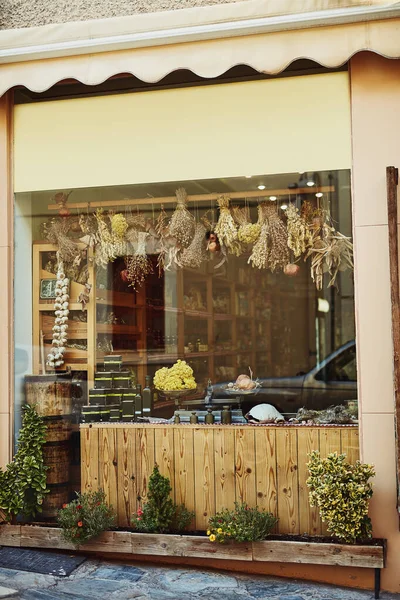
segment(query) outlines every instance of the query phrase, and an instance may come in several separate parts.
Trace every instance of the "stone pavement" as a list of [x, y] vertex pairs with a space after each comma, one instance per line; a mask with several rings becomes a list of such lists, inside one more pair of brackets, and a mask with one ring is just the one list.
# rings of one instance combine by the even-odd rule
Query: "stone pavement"
[[[69, 577], [62, 578], [0, 568], [0, 598], [13, 598], [17, 600], [160, 600], [350, 600], [368, 600], [374, 597], [372, 592], [341, 588], [300, 581], [258, 576], [253, 576], [201, 570], [193, 568], [183, 568], [163, 567], [144, 564], [127, 565], [90, 559], [77, 568]], [[400, 600], [400, 595], [381, 592], [381, 600]]]

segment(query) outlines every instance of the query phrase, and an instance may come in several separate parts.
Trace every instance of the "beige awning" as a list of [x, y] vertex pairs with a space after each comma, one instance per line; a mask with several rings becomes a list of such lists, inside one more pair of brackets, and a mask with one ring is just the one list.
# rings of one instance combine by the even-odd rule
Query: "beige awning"
[[52, 25], [21, 30], [0, 31], [0, 95], [11, 88], [22, 85], [36, 92], [42, 92], [58, 82], [67, 79], [75, 79], [85, 84], [96, 85], [118, 74], [129, 73], [146, 82], [157, 82], [176, 69], [187, 69], [203, 77], [211, 78], [219, 76], [235, 65], [248, 65], [260, 72], [272, 74], [279, 73], [297, 58], [308, 58], [325, 67], [336, 67], [343, 64], [359, 51], [368, 50], [390, 58], [400, 58], [400, 2], [383, 3], [379, 1], [348, 0], [297, 0], [293, 9], [293, 0], [249, 0], [237, 3], [86, 22]]

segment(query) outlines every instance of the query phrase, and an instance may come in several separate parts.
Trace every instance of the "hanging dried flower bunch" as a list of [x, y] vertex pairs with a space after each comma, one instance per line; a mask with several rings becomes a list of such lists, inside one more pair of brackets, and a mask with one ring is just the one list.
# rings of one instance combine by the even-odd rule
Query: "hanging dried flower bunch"
[[96, 219], [91, 215], [87, 215], [81, 214], [79, 217], [79, 225], [82, 232], [84, 234], [80, 241], [84, 243], [89, 247], [91, 247], [95, 245], [96, 236], [97, 232], [97, 228]]
[[244, 244], [254, 244], [257, 240], [260, 234], [261, 228], [260, 223], [252, 223], [250, 217], [250, 211], [248, 206], [241, 207], [243, 208], [237, 207], [233, 208], [232, 212], [234, 219], [238, 225], [238, 240]]
[[243, 247], [238, 238], [238, 230], [230, 210], [230, 198], [226, 195], [218, 197], [217, 201], [220, 211], [219, 218], [215, 230], [221, 245], [225, 246], [229, 253], [239, 256], [243, 251]]
[[143, 230], [143, 232], [146, 228], [146, 220], [145, 215], [139, 212], [137, 212], [126, 217], [126, 221], [128, 225], [129, 228], [133, 228], [136, 230]]
[[68, 236], [69, 228], [69, 219], [64, 217], [50, 219], [50, 223], [44, 223], [44, 234], [50, 243], [57, 245], [57, 248], [59, 259], [67, 265], [71, 265], [77, 262], [80, 263], [81, 253], [78, 244]]
[[277, 206], [273, 203], [266, 203], [264, 210], [265, 217], [268, 223], [269, 243], [269, 247], [268, 266], [272, 272], [279, 270], [283, 270], [285, 266], [289, 261], [288, 234], [287, 230], [283, 222], [277, 212]]
[[316, 285], [317, 290], [321, 290], [323, 286], [323, 274], [328, 272], [330, 276], [328, 287], [335, 285], [338, 272], [353, 268], [353, 245], [350, 238], [345, 236], [336, 230], [331, 224], [331, 220], [329, 215], [326, 211], [320, 210], [318, 216], [313, 216], [312, 226], [313, 230], [312, 241], [312, 246], [308, 251], [305, 258], [311, 257], [311, 276]]
[[95, 219], [96, 217], [98, 227], [96, 243], [95, 261], [98, 266], [106, 267], [108, 263], [116, 258], [114, 251], [115, 250], [112, 236], [105, 220], [104, 214], [102, 209], [98, 209], [95, 214]]
[[179, 246], [186, 248], [188, 247], [193, 237], [195, 228], [195, 219], [190, 213], [187, 207], [187, 194], [185, 188], [180, 188], [176, 190], [177, 205], [170, 222], [169, 229], [170, 235], [175, 238]]
[[288, 246], [293, 252], [295, 258], [298, 258], [300, 255], [305, 253], [312, 243], [312, 234], [303, 215], [300, 215], [299, 211], [292, 202], [288, 207], [286, 212], [287, 220]]
[[248, 264], [252, 264], [253, 268], [264, 269], [268, 268], [269, 252], [269, 230], [268, 223], [265, 216], [265, 204], [263, 203], [258, 205], [258, 219], [257, 223], [260, 228], [260, 234], [256, 242], [253, 247], [252, 252], [248, 260]]
[[125, 260], [127, 273], [126, 277], [129, 282], [130, 286], [137, 290], [144, 282], [147, 276], [153, 272], [153, 268], [151, 260], [148, 257], [146, 253], [146, 240], [149, 234], [145, 232], [138, 232], [138, 244], [136, 252], [133, 256], [127, 256]]
[[194, 237], [189, 247], [183, 250], [178, 258], [179, 264], [181, 267], [192, 268], [199, 268], [203, 261], [206, 260], [205, 243], [206, 229], [202, 223], [197, 223], [196, 226]]
[[169, 221], [168, 216], [162, 204], [160, 212], [155, 222], [155, 231], [158, 242], [158, 254], [157, 265], [159, 277], [161, 277], [162, 273], [165, 269], [168, 262], [168, 256], [171, 246], [171, 239], [175, 245], [175, 240], [169, 235]]
[[48, 355], [46, 364], [53, 369], [64, 365], [64, 354], [66, 350], [67, 340], [68, 321], [69, 309], [69, 279], [65, 276], [63, 263], [59, 261], [58, 265], [56, 287], [56, 297], [54, 306], [55, 310], [55, 324], [53, 327], [52, 349]]
[[126, 233], [128, 228], [128, 224], [123, 214], [119, 213], [114, 214], [110, 213], [109, 215], [111, 222], [111, 228], [113, 244], [114, 247], [113, 252], [115, 256], [126, 256], [127, 252], [127, 248]]

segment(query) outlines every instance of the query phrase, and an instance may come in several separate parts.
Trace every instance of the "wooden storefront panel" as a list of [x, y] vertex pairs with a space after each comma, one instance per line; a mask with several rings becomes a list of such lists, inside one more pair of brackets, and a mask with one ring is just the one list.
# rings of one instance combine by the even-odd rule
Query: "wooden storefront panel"
[[325, 427], [291, 427], [273, 426], [259, 427], [178, 425], [172, 426], [121, 424], [88, 425], [81, 428], [81, 453], [82, 491], [103, 487], [109, 500], [118, 512], [118, 526], [128, 526], [132, 515], [147, 498], [149, 478], [155, 464], [159, 464], [160, 472], [169, 477], [172, 488], [171, 496], [177, 504], [184, 503], [188, 509], [195, 511], [195, 528], [203, 531], [206, 527], [210, 516], [223, 508], [233, 508], [235, 500], [264, 508], [280, 518], [276, 529], [280, 533], [295, 533], [317, 535], [326, 531], [316, 508], [310, 507], [306, 482], [308, 475], [307, 463], [309, 452], [319, 449], [323, 456], [335, 451], [345, 453], [353, 464], [359, 457], [357, 428], [345, 426]]

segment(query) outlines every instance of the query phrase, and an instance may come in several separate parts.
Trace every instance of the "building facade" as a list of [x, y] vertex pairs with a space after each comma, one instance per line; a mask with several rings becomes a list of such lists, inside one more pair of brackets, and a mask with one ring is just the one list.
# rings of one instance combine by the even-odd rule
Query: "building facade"
[[[328, 207], [342, 231], [354, 239], [354, 278], [339, 274], [339, 293], [316, 293], [307, 274], [292, 286], [270, 276], [253, 285], [265, 290], [258, 307], [256, 294], [250, 326], [239, 324], [247, 315], [242, 287], [255, 279], [254, 270], [230, 257], [221, 281], [194, 276], [181, 282], [165, 274], [163, 302], [174, 316], [165, 317], [159, 335], [156, 318], [135, 301], [136, 321], [131, 324], [112, 295], [113, 322], [101, 316], [101, 307], [109, 301], [99, 293], [108, 283], [99, 283], [84, 333], [76, 333], [66, 361], [75, 371], [86, 371], [85, 386], [90, 387], [100, 358], [116, 347], [106, 347], [108, 327], [121, 329], [123, 355], [141, 357], [135, 364], [138, 380], [155, 370], [155, 356], [191, 356], [200, 380], [220, 382], [231, 379], [250, 361], [234, 362], [247, 353], [261, 377], [286, 377], [307, 371], [347, 341], [356, 339], [360, 454], [362, 461], [374, 463], [377, 472], [371, 510], [375, 536], [388, 539], [388, 559], [382, 582], [384, 590], [400, 591], [398, 574], [400, 541], [396, 473], [398, 453], [396, 432], [386, 168], [400, 164], [396, 127], [400, 113], [399, 7], [373, 2], [302, 2], [294, 15], [287, 3], [248, 1], [234, 4], [70, 23], [68, 14], [55, 17], [65, 24], [12, 30], [27, 23], [5, 18], [0, 38], [0, 196], [1, 260], [4, 283], [1, 294], [0, 425], [3, 433], [0, 454], [3, 466], [10, 460], [24, 400], [24, 377], [40, 375], [52, 340], [46, 337], [47, 299], [38, 292], [54, 248], [40, 245], [43, 239], [41, 224], [59, 212], [56, 193], [74, 190], [68, 204], [76, 214], [93, 217], [97, 207], [124, 211], [129, 218], [142, 211], [154, 217], [162, 206], [172, 204], [173, 189], [183, 185], [193, 199], [193, 212], [200, 217], [217, 209], [215, 200], [225, 192], [253, 210], [250, 199], [275, 201], [279, 215], [289, 203], [308, 201], [307, 185], [317, 207]], [[372, 575], [365, 570], [278, 564], [260, 567], [252, 563], [250, 571], [301, 577], [361, 587], [369, 587]], [[230, 289], [232, 303], [216, 327], [199, 312], [214, 314], [225, 303], [223, 288]], [[142, 302], [157, 310], [157, 292], [153, 290]], [[54, 23], [52, 15], [40, 15], [29, 24]], [[113, 6], [107, 7], [99, 16], [114, 17]], [[71, 298], [70, 310], [78, 312], [76, 298]], [[174, 295], [180, 284], [183, 306]], [[258, 349], [268, 358], [257, 364]], [[289, 532], [301, 533], [298, 521]], [[273, 340], [263, 348], [263, 339]]]

